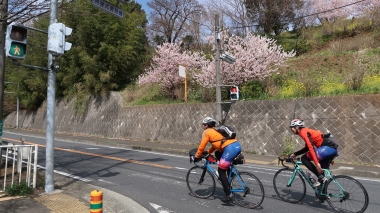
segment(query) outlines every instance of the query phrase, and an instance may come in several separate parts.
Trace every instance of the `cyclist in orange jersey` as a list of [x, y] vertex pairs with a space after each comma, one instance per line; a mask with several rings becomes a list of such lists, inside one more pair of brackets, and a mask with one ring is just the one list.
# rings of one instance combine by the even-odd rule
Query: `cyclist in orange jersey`
[[[241, 147], [239, 142], [235, 139], [225, 139], [222, 134], [215, 130], [216, 120], [209, 117], [205, 117], [202, 122], [202, 127], [204, 130], [202, 134], [202, 138], [196, 154], [195, 155], [195, 161], [199, 161], [202, 154], [207, 152], [209, 155], [215, 151], [215, 156], [220, 159], [218, 167], [219, 178], [220, 178], [226, 196], [222, 198], [222, 202], [228, 202], [234, 200], [233, 195], [230, 190], [230, 186], [228, 182], [227, 172], [236, 156], [238, 156], [241, 152]], [[212, 147], [206, 151], [204, 151], [208, 143], [211, 143]]]

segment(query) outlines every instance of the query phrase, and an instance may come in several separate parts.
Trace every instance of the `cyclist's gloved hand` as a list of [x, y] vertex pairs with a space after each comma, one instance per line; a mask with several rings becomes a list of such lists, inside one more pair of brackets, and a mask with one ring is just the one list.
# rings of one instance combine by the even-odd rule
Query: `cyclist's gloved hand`
[[198, 162], [201, 161], [202, 158], [198, 158], [194, 157], [194, 162]]
[[208, 155], [208, 152], [207, 151], [203, 151], [202, 154], [203, 155]]

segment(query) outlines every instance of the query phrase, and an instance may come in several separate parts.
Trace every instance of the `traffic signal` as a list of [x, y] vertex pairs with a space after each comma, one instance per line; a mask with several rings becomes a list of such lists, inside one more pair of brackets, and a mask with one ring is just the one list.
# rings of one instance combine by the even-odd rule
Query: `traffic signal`
[[71, 35], [72, 31], [72, 29], [68, 27], [67, 27], [62, 23], [54, 23], [49, 26], [48, 35], [48, 41], [47, 50], [50, 54], [58, 56], [64, 54], [64, 52], [70, 50], [72, 45], [71, 43], [65, 42], [65, 38], [67, 35]]
[[9, 58], [20, 60], [25, 59], [27, 46], [27, 29], [21, 26], [17, 25], [9, 25], [7, 28], [5, 43], [5, 49], [6, 57], [11, 57]]
[[239, 88], [236, 86], [232, 86], [230, 90], [230, 97], [231, 101], [235, 101], [239, 100]]

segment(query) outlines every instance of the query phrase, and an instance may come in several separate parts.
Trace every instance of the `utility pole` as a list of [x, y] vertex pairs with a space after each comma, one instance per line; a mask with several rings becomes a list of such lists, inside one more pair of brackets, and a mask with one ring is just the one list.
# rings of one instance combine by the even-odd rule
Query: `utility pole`
[[215, 36], [216, 56], [216, 106], [217, 116], [217, 120], [221, 123], [223, 119], [222, 118], [222, 110], [221, 103], [222, 105], [221, 96], [221, 90], [220, 71], [220, 38], [219, 29], [220, 31], [219, 22], [219, 15], [215, 15]]
[[[7, 19], [5, 19], [6, 15], [8, 11], [8, 0], [3, 0], [1, 4], [0, 5], [0, 17], [2, 21], [0, 23], [0, 34], [0, 49], [3, 51], [0, 51], [0, 145], [2, 145], [3, 121], [3, 112], [4, 96], [4, 92], [5, 84], [4, 86], [5, 76], [5, 50], [4, 52], [5, 44], [5, 34], [7, 27]], [[2, 164], [2, 149], [0, 149], [0, 167]]]
[[16, 116], [16, 129], [20, 128], [19, 127], [19, 111], [20, 105], [19, 101], [20, 103], [19, 98], [19, 82], [17, 82], [17, 94], [18, 92], [17, 97], [17, 101]]
[[[45, 192], [54, 192], [54, 139], [55, 117], [55, 97], [56, 75], [56, 71], [55, 60], [53, 60], [53, 56], [49, 52], [48, 59], [48, 77], [47, 100], [47, 104], [46, 127], [46, 162], [45, 185]], [[58, 4], [58, 0], [51, 0], [50, 9], [50, 25], [56, 23], [57, 17]]]
[[[8, 11], [8, 0], [3, 0], [1, 4], [0, 5], [0, 19], [2, 20], [0, 23], [0, 50], [1, 48], [0, 55], [0, 145], [2, 145], [3, 122], [3, 106], [4, 102], [5, 74], [5, 50], [4, 52], [5, 44], [5, 33], [7, 29], [7, 19], [5, 18]], [[1, 152], [0, 150], [0, 154], [2, 154]], [[1, 159], [0, 162], [1, 164]]]

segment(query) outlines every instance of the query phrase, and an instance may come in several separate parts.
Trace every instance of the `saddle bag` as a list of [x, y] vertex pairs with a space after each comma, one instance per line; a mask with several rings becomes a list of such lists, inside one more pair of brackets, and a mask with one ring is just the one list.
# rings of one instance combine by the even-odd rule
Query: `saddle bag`
[[241, 164], [245, 164], [245, 159], [243, 154], [241, 153], [233, 160], [233, 164], [236, 165]]

